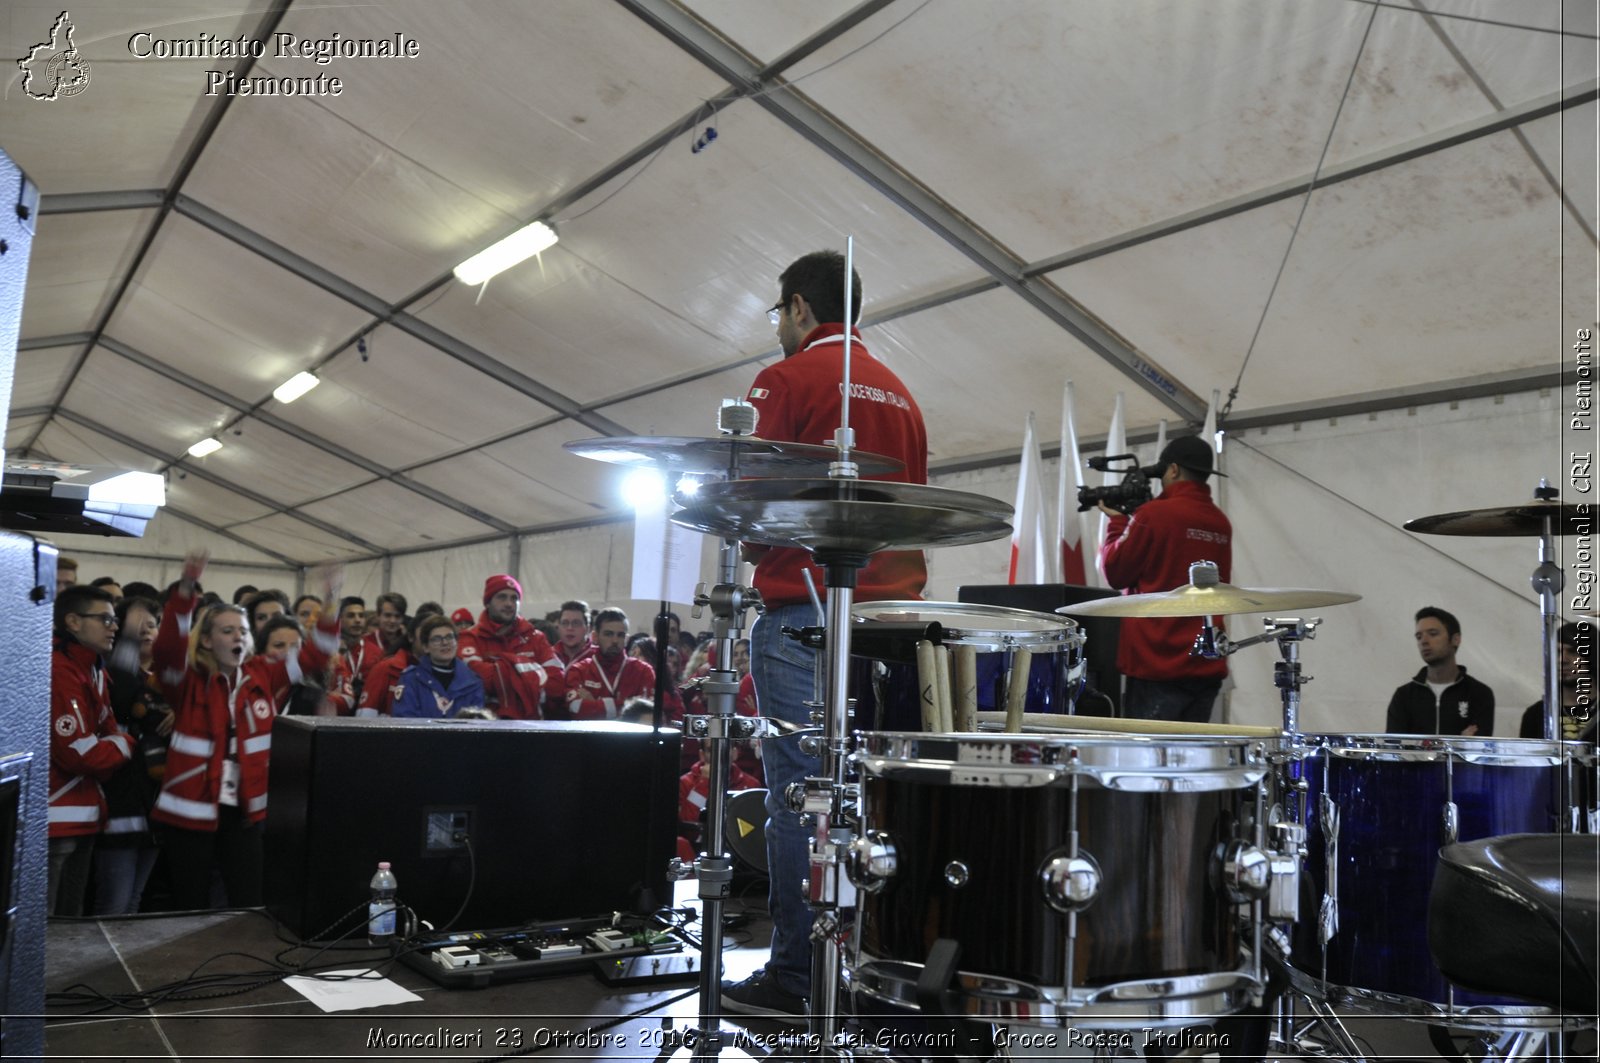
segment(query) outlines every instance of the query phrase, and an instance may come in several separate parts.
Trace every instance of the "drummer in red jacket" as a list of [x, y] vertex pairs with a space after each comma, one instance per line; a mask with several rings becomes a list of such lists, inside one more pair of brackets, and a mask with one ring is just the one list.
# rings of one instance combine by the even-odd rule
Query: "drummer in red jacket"
[[[208, 559], [202, 551], [186, 557], [182, 578], [168, 599], [154, 649], [154, 669], [169, 703], [177, 707], [163, 787], [150, 818], [165, 827], [160, 832], [178, 904], [187, 909], [210, 908], [212, 871], [220, 869], [229, 905], [251, 907], [262, 905], [263, 825], [267, 811], [272, 724], [279, 709], [273, 694], [323, 670], [339, 643], [336, 615], [326, 615], [294, 655], [282, 661], [252, 654], [246, 615], [239, 606], [219, 605], [196, 612], [196, 585]], [[335, 577], [330, 574], [325, 600], [338, 600]]]
[[483, 682], [488, 707], [503, 719], [542, 719], [541, 702], [548, 686], [559, 682], [559, 665], [546, 637], [519, 613], [523, 589], [511, 575], [499, 574], [487, 578], [483, 595], [484, 609], [476, 626], [460, 634], [458, 652]]

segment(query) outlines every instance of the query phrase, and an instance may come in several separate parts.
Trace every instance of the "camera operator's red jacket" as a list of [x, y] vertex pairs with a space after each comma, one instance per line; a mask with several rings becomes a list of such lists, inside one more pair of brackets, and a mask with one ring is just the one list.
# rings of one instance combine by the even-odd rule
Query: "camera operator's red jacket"
[[[1200, 561], [1216, 562], [1221, 582], [1231, 582], [1231, 522], [1213, 502], [1209, 486], [1202, 483], [1180, 480], [1164, 487], [1159, 496], [1139, 507], [1131, 517], [1116, 514], [1109, 519], [1105, 542], [1100, 551], [1100, 565], [1109, 585], [1134, 594], [1169, 591], [1190, 583], [1189, 564]], [[1190, 657], [1190, 650], [1204, 622], [1199, 616], [1168, 618], [1123, 618], [1120, 628], [1116, 668], [1124, 675], [1152, 681], [1223, 678], [1227, 673], [1227, 660]]]

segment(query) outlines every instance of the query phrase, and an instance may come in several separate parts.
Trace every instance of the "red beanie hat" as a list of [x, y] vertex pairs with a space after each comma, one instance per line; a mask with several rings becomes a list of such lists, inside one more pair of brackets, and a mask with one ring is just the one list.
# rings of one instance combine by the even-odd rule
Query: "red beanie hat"
[[516, 592], [519, 600], [522, 596], [522, 588], [516, 579], [507, 574], [499, 574], [489, 577], [486, 581], [483, 596], [485, 606], [493, 596], [503, 590], [510, 589]]
[[458, 625], [465, 624], [470, 625], [474, 623], [475, 618], [469, 609], [463, 607], [458, 609], [452, 614], [451, 618], [454, 623]]

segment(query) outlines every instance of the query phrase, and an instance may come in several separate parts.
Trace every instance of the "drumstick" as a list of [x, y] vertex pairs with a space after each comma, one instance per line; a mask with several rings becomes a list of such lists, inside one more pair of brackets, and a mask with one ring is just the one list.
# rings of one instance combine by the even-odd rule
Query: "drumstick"
[[948, 648], [941, 645], [937, 647], [935, 660], [938, 684], [936, 689], [940, 728], [940, 733], [948, 733], [954, 730], [952, 715], [950, 665], [950, 656]]
[[[1228, 724], [1205, 724], [1185, 722], [1035, 713], [1026, 716], [1031, 730], [1060, 730], [1161, 735], [1204, 735], [1250, 737], [1281, 737], [1281, 729], [1269, 726]], [[1010, 712], [980, 712], [977, 717], [980, 724], [1003, 725], [1009, 731]]]
[[1020, 733], [1031, 667], [1032, 651], [1025, 649], [1014, 651], [1008, 678], [1005, 718], [1005, 731], [1009, 733]]
[[937, 671], [933, 644], [925, 640], [919, 640], [916, 644], [916, 652], [922, 727], [923, 731], [932, 733], [939, 731], [939, 723], [936, 696]]
[[969, 732], [977, 730], [976, 714], [977, 710], [977, 651], [975, 646], [959, 645], [954, 650], [953, 666], [955, 730]]

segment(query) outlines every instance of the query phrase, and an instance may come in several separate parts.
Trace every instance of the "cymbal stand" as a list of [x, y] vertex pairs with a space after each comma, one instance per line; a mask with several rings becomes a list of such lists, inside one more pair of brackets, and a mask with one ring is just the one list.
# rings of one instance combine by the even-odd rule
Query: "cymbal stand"
[[[762, 732], [758, 721], [739, 718], [736, 711], [739, 676], [732, 667], [733, 647], [740, 634], [746, 609], [764, 610], [759, 591], [737, 584], [740, 549], [737, 539], [726, 538], [719, 547], [718, 582], [708, 589], [703, 582], [697, 589], [692, 616], [699, 619], [710, 605], [716, 650], [715, 665], [701, 688], [708, 712], [684, 719], [685, 740], [709, 739], [712, 745], [702, 849], [690, 869], [674, 858], [672, 866], [675, 877], [696, 877], [702, 915], [699, 1026], [669, 1033], [660, 1060], [679, 1047], [689, 1047], [695, 1059], [715, 1059], [722, 1048], [721, 998], [723, 907], [731, 891], [732, 861], [727, 849], [725, 826], [733, 738], [752, 738]], [[750, 434], [755, 419], [742, 420], [739, 403], [724, 407], [719, 427], [727, 434]], [[735, 450], [727, 473], [730, 480], [739, 478], [738, 456]]]
[[[1558, 597], [1564, 586], [1564, 573], [1554, 560], [1553, 543], [1555, 517], [1548, 513], [1543, 516], [1539, 542], [1539, 562], [1530, 579], [1532, 588], [1540, 596], [1542, 644], [1544, 717], [1544, 738], [1549, 742], [1560, 738], [1559, 716], [1561, 711], [1560, 677], [1558, 665], [1557, 636], [1560, 621]], [[1555, 501], [1559, 496], [1559, 490], [1550, 486], [1547, 480], [1543, 479], [1533, 493], [1539, 501]]]
[[1301, 641], [1314, 638], [1316, 629], [1322, 622], [1322, 618], [1268, 618], [1264, 620], [1265, 633], [1237, 642], [1231, 641], [1225, 632], [1214, 627], [1211, 616], [1206, 616], [1190, 655], [1214, 659], [1228, 656], [1246, 647], [1270, 641], [1277, 641], [1283, 659], [1275, 665], [1275, 684], [1280, 691], [1283, 704], [1284, 733], [1291, 738], [1299, 734], [1300, 688], [1315, 677], [1302, 675], [1299, 659], [1299, 645]]

